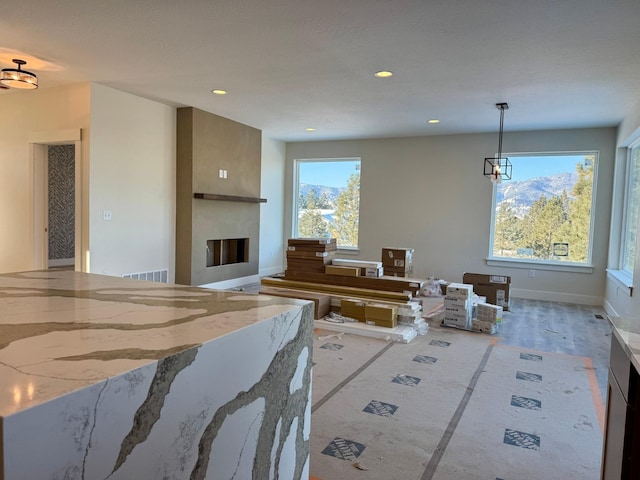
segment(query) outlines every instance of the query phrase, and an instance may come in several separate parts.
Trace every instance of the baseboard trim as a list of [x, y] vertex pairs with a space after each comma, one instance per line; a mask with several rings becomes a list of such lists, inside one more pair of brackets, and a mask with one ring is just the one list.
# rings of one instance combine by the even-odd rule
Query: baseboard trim
[[260, 269], [259, 273], [260, 277], [270, 276], [284, 272], [285, 268], [281, 266], [276, 266], [278, 267], [272, 267]]
[[515, 298], [552, 301], [566, 303], [594, 306], [603, 306], [604, 298], [600, 296], [573, 294], [558, 292], [554, 292], [520, 289], [511, 289], [511, 297]]
[[603, 307], [605, 311], [609, 317], [616, 317], [620, 316], [618, 314], [611, 304], [605, 299], [604, 302]]
[[235, 288], [246, 285], [251, 284], [260, 283], [260, 275], [252, 275], [250, 276], [242, 277], [228, 280], [200, 285], [199, 286], [203, 288], [207, 288], [214, 289], [223, 290]]

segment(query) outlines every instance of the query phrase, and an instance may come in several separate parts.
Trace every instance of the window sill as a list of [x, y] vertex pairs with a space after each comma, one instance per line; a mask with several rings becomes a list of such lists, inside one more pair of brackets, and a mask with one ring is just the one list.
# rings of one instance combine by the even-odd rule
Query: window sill
[[569, 264], [559, 262], [553, 263], [521, 260], [494, 258], [486, 258], [486, 265], [491, 266], [506, 266], [514, 268], [529, 269], [544, 270], [577, 273], [593, 273], [594, 269], [593, 265]]
[[607, 269], [607, 277], [615, 282], [618, 286], [622, 287], [623, 291], [629, 296], [631, 297], [633, 292], [633, 280], [631, 276], [626, 272], [621, 270]]
[[359, 255], [360, 252], [358, 248], [351, 248], [339, 247], [336, 253], [339, 255], [351, 255], [355, 256]]

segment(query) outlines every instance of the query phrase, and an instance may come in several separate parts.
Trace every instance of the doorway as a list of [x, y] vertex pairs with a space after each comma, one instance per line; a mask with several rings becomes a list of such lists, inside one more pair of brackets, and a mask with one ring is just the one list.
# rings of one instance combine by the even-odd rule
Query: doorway
[[81, 271], [88, 271], [88, 261], [83, 260], [83, 233], [82, 229], [83, 203], [83, 187], [81, 155], [81, 129], [33, 134], [30, 145], [33, 185], [33, 266], [35, 270], [42, 270], [51, 268]]
[[64, 269], [74, 270], [75, 261], [75, 147], [71, 144], [64, 145], [48, 145], [47, 164], [47, 226], [48, 239], [47, 246], [48, 254], [47, 268]]

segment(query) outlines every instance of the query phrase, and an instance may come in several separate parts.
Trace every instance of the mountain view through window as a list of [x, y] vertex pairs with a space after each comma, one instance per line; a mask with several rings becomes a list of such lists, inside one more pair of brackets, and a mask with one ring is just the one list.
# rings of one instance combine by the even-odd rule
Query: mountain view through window
[[320, 159], [318, 160], [297, 160], [296, 217], [297, 222], [294, 231], [294, 236], [309, 238], [336, 238], [338, 247], [345, 248], [358, 248], [360, 184], [360, 159]]
[[512, 180], [495, 185], [491, 257], [517, 260], [587, 264], [591, 262], [592, 206], [598, 154], [592, 153], [568, 154], [509, 156], [513, 166]]

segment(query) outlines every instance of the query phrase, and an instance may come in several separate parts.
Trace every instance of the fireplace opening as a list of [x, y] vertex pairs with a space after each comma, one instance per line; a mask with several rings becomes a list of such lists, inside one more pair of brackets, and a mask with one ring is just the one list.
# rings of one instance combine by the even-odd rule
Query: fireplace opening
[[207, 240], [206, 249], [206, 266], [210, 267], [231, 264], [249, 262], [249, 238], [237, 238], [235, 239], [221, 239]]

